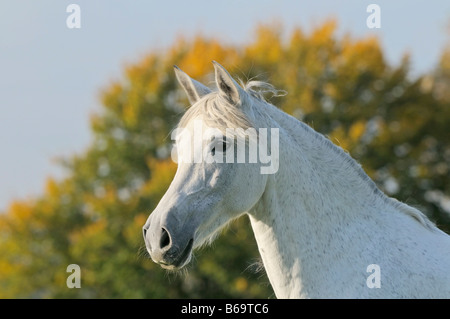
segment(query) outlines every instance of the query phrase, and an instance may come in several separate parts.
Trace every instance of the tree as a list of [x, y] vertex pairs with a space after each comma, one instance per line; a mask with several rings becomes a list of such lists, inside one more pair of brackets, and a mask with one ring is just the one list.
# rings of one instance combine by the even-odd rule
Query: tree
[[[143, 59], [127, 66], [122, 77], [106, 86], [101, 93], [102, 110], [91, 117], [93, 140], [85, 152], [63, 159], [60, 163], [67, 169], [67, 178], [57, 181], [49, 178], [43, 195], [34, 199], [14, 202], [0, 220], [0, 297], [77, 298], [145, 298], [272, 297], [273, 293], [264, 272], [259, 270], [259, 255], [247, 218], [241, 218], [231, 225], [213, 245], [198, 252], [188, 271], [180, 273], [168, 273], [150, 261], [142, 239], [142, 226], [168, 187], [176, 168], [169, 156], [171, 147], [170, 133], [188, 104], [183, 92], [176, 81], [172, 65], [177, 64], [192, 77], [210, 84], [212, 68], [211, 61], [216, 60], [244, 79], [259, 77], [288, 92], [288, 96], [272, 98], [274, 104], [313, 127], [350, 152], [385, 192], [411, 204], [418, 205], [446, 231], [450, 232], [448, 166], [450, 161], [449, 108], [449, 53], [444, 52], [438, 69], [419, 77], [411, 78], [407, 55], [399, 66], [389, 66], [376, 38], [353, 39], [349, 34], [339, 38], [335, 35], [336, 21], [328, 21], [308, 34], [297, 28], [286, 38], [280, 26], [262, 26], [257, 29], [254, 41], [244, 46], [223, 45], [217, 40], [197, 37], [192, 40], [179, 39], [169, 50], [149, 54]], [[66, 287], [68, 264], [79, 264], [81, 271], [81, 289]]]

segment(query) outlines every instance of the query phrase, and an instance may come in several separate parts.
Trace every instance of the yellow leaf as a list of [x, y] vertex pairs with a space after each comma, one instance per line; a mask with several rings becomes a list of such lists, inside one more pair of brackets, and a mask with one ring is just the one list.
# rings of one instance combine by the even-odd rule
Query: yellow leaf
[[363, 121], [357, 121], [357, 122], [353, 124], [350, 128], [349, 132], [349, 136], [352, 141], [353, 142], [357, 142], [365, 132], [365, 122]]

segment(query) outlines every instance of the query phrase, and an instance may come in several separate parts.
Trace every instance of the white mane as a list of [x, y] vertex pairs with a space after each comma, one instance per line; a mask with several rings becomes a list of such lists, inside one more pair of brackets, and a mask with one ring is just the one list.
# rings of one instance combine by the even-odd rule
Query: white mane
[[[184, 127], [191, 121], [201, 115], [203, 119], [207, 122], [209, 126], [217, 128], [225, 133], [226, 128], [241, 128], [245, 129], [256, 126], [249, 117], [243, 112], [241, 107], [231, 105], [228, 101], [221, 98], [218, 92], [212, 92], [202, 97], [199, 101], [190, 107], [179, 121], [178, 127]], [[312, 129], [307, 131], [317, 142], [332, 150], [335, 154], [360, 176], [363, 181], [371, 188], [374, 194], [389, 205], [391, 205], [400, 211], [414, 218], [427, 228], [433, 231], [440, 231], [429, 219], [428, 217], [418, 210], [384, 194], [356, 161], [346, 152], [321, 134]], [[245, 83], [240, 81], [242, 88], [249, 94], [241, 103], [246, 104], [253, 110], [249, 113], [264, 113], [260, 106], [261, 103], [269, 105], [264, 96], [269, 93], [274, 97], [287, 94], [285, 91], [277, 90], [272, 84], [261, 81], [249, 81]], [[298, 128], [303, 130], [307, 125], [291, 117]], [[266, 111], [265, 116], [270, 116]]]

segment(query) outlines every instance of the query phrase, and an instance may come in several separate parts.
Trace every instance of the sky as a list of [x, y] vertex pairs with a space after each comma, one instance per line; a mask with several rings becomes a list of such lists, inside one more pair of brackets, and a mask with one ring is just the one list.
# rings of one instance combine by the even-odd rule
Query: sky
[[[121, 78], [124, 65], [140, 61], [144, 55], [156, 50], [160, 51], [169, 47], [181, 36], [191, 38], [199, 34], [220, 39], [230, 44], [244, 44], [252, 40], [256, 26], [266, 23], [280, 22], [286, 33], [298, 26], [307, 32], [330, 18], [337, 19], [339, 34], [348, 33], [355, 37], [363, 37], [369, 34], [378, 36], [389, 63], [398, 64], [405, 52], [411, 55], [412, 75], [420, 75], [435, 68], [443, 48], [450, 43], [450, 0], [382, 0], [319, 0], [315, 1], [287, 0], [230, 1], [196, 0], [187, 1], [119, 0], [86, 0], [82, 1], [50, 0], [0, 0], [0, 211], [5, 211], [12, 200], [33, 198], [42, 194], [47, 177], [62, 178], [63, 172], [55, 159], [82, 153], [91, 141], [89, 115], [100, 109], [99, 92], [113, 80]], [[380, 7], [381, 28], [369, 29], [366, 22], [368, 16], [367, 7], [373, 3]], [[66, 10], [71, 3], [79, 4], [81, 28], [68, 29], [66, 21], [70, 14]]]

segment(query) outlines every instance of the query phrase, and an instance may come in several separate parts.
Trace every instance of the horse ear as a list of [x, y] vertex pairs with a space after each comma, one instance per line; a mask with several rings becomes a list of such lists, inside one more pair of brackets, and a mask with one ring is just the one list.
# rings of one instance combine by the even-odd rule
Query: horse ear
[[175, 74], [179, 83], [185, 91], [187, 95], [189, 102], [193, 104], [205, 95], [211, 92], [209, 88], [197, 81], [192, 79], [188, 75], [175, 65], [174, 66]]
[[219, 90], [220, 95], [225, 98], [234, 105], [238, 105], [241, 101], [241, 98], [244, 96], [245, 92], [226, 70], [225, 68], [215, 61], [213, 61], [214, 66], [215, 70], [215, 78], [217, 86]]

